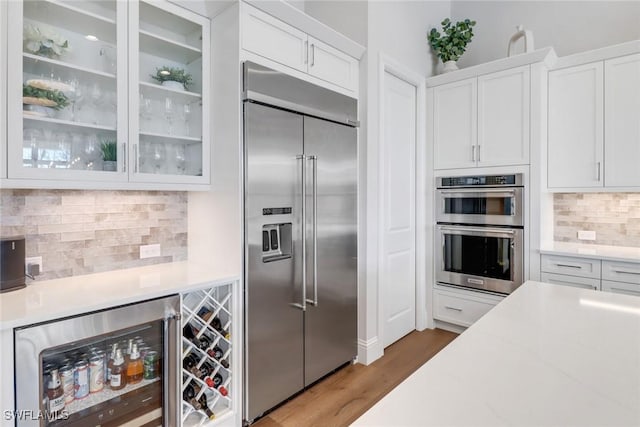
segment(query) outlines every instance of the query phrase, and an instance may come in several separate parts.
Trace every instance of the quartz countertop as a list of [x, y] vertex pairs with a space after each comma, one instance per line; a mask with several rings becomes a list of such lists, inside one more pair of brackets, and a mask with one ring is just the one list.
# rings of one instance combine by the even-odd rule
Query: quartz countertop
[[240, 278], [233, 272], [213, 272], [209, 266], [187, 261], [183, 261], [79, 276], [43, 281], [34, 281], [25, 288], [0, 295], [0, 329], [12, 328], [79, 314], [183, 292], [191, 289], [195, 289], [211, 284], [226, 283]]
[[358, 419], [353, 426], [597, 426], [640, 426], [640, 298], [631, 296], [528, 281], [463, 333]]
[[543, 245], [540, 251], [541, 254], [564, 255], [585, 258], [593, 258], [605, 260], [628, 262], [640, 262], [640, 248], [636, 247], [627, 247], [589, 244], [585, 244], [566, 242], [551, 242], [551, 243]]

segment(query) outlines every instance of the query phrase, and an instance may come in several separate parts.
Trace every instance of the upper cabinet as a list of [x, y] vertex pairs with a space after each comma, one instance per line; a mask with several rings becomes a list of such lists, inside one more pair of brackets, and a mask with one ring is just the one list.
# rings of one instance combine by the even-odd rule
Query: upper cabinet
[[107, 0], [96, 2], [35, 0], [8, 3], [8, 56], [7, 97], [8, 132], [7, 163], [8, 186], [26, 187], [93, 188], [149, 188], [192, 189], [209, 184], [209, 144], [206, 118], [208, 106], [209, 20], [169, 3], [161, 1], [148, 2]]
[[637, 165], [637, 160], [640, 156], [640, 128], [637, 121], [640, 116], [640, 53], [555, 70], [549, 73], [548, 183], [548, 188], [617, 188], [640, 187], [640, 170]]
[[521, 165], [529, 163], [530, 91], [530, 76], [529, 65], [518, 67], [440, 85], [433, 87], [433, 111], [434, 165], [435, 169], [463, 168], [481, 166]]
[[347, 94], [356, 95], [358, 90], [358, 60], [351, 56], [264, 12], [247, 4], [243, 4], [241, 40], [241, 49], [273, 62], [264, 65], [274, 66], [278, 64], [316, 78], [345, 90]]

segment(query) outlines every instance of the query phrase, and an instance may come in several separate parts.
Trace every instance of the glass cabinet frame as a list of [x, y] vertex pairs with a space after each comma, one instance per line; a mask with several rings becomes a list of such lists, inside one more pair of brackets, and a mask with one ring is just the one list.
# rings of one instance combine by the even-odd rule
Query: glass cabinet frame
[[[6, 147], [0, 146], [2, 165], [0, 175], [7, 187], [102, 189], [100, 188], [190, 190], [206, 189], [210, 182], [210, 131], [208, 118], [210, 109], [210, 19], [165, 1], [113, 1], [114, 16], [106, 16], [72, 1], [38, 0], [59, 13], [53, 14], [51, 27], [65, 29], [64, 23], [74, 18], [78, 29], [115, 27], [116, 62], [114, 73], [65, 61], [63, 57], [56, 59], [36, 56], [23, 49], [23, 32], [25, 20], [25, 1], [2, 2], [7, 9], [8, 22], [0, 37], [0, 44], [6, 39], [6, 64], [14, 64], [7, 69], [6, 103], [7, 118], [6, 129]], [[115, 82], [116, 127], [106, 126], [97, 119], [92, 124], [52, 117], [26, 116], [22, 108], [21, 84], [28, 78], [24, 73], [27, 68], [34, 69], [33, 62], [43, 69], [62, 70], [60, 74], [64, 79], [71, 75], [81, 75], [89, 81]], [[139, 40], [140, 34], [160, 42], [150, 46], [177, 45], [181, 43], [165, 35], [157, 35], [142, 29], [139, 20], [140, 8], [153, 8], [164, 12], [178, 21], [191, 22], [202, 29], [201, 47], [197, 51], [201, 58], [199, 93], [166, 89], [159, 85], [140, 78], [139, 66], [141, 53]], [[36, 130], [52, 133], [67, 133], [67, 140], [72, 141], [75, 134], [86, 134], [95, 132], [99, 139], [105, 135], [116, 140], [117, 164], [116, 171], [90, 170], [89, 166], [72, 168], [71, 153], [62, 159], [63, 167], [55, 164], [41, 166], [34, 157], [34, 166], [25, 165], [25, 126], [29, 121]], [[140, 133], [139, 95], [147, 90], [165, 93], [178, 99], [189, 98], [196, 102], [200, 116], [196, 136], [164, 137], [161, 132]], [[189, 170], [164, 165], [151, 173], [142, 169], [140, 143], [146, 140], [168, 145], [180, 140], [195, 158], [196, 165]]]

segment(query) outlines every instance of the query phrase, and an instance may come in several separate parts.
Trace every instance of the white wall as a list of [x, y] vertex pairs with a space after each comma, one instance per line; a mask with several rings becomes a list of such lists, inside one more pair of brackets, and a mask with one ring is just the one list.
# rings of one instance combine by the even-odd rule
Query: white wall
[[[520, 24], [533, 32], [536, 48], [552, 46], [559, 57], [620, 43], [631, 40], [640, 39], [640, 1], [452, 1], [452, 19], [457, 21], [467, 18], [478, 21], [473, 31], [476, 35], [458, 64], [463, 67], [486, 62], [505, 57], [509, 39], [516, 31], [515, 27]], [[517, 46], [522, 48], [522, 39]]]
[[305, 13], [324, 23], [352, 40], [366, 47], [367, 45], [367, 33], [368, 25], [367, 20], [368, 6], [368, 2], [364, 1], [322, 0], [305, 0]]

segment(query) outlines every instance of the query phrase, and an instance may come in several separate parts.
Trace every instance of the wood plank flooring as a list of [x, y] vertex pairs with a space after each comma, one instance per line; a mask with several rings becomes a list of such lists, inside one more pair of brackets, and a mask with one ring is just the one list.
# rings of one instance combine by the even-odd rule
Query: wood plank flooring
[[252, 427], [329, 427], [348, 426], [396, 386], [453, 340], [458, 334], [438, 329], [419, 332], [415, 331], [388, 347], [384, 356], [368, 366], [358, 364], [348, 366], [321, 381], [254, 423]]

